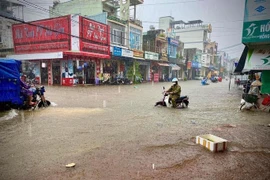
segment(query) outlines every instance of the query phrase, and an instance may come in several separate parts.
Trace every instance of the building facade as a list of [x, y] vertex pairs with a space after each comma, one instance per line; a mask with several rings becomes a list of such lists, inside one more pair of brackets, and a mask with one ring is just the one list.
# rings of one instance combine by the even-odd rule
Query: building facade
[[15, 56], [14, 54], [7, 57], [22, 60], [23, 60], [23, 73], [25, 74], [31, 79], [35, 78], [37, 82], [42, 84], [55, 85], [91, 84], [95, 84], [96, 77], [99, 77], [102, 69], [101, 62], [104, 59], [110, 59], [110, 28], [109, 26], [78, 15], [69, 15], [59, 17], [30, 22], [27, 24], [16, 24], [12, 26]]
[[10, 1], [5, 0], [1, 0], [0, 3], [0, 57], [6, 57], [6, 56], [14, 53], [14, 48], [12, 36], [12, 25], [18, 23], [16, 20], [12, 20], [14, 19], [23, 20], [23, 13], [24, 5], [14, 0], [8, 0]]

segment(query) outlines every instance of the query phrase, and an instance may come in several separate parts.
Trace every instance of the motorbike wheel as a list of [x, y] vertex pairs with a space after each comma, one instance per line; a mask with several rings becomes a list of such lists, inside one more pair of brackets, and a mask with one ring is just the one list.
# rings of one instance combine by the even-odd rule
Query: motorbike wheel
[[189, 101], [184, 101], [185, 106], [188, 107], [189, 103]]
[[242, 111], [244, 109], [245, 103], [243, 103], [240, 107], [240, 111]]
[[50, 101], [46, 100], [46, 103], [41, 102], [43, 101], [39, 102], [38, 107], [41, 108], [42, 107], [46, 107], [50, 106], [51, 102], [50, 104]]

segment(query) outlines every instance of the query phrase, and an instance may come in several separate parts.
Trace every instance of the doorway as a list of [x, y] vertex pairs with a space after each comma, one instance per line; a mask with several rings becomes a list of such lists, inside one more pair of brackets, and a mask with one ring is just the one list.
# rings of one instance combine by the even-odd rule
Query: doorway
[[93, 62], [88, 62], [84, 63], [84, 75], [85, 83], [88, 84], [95, 84], [95, 63]]

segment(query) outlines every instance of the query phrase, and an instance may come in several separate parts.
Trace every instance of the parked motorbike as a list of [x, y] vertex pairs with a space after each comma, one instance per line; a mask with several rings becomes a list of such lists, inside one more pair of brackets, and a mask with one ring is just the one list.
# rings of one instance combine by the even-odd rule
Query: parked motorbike
[[[168, 107], [172, 106], [172, 103], [170, 97], [169, 99], [169, 94], [165, 92], [165, 87], [163, 87], [163, 99], [160, 101], [156, 102], [155, 106], [164, 106]], [[176, 101], [176, 104], [177, 108], [187, 108], [189, 104], [189, 97], [187, 96], [183, 96], [179, 97]]]
[[218, 81], [219, 80], [215, 77], [211, 77], [210, 79], [212, 83], [217, 83]]
[[240, 110], [245, 110], [243, 109], [251, 110], [253, 108], [258, 109], [257, 103], [258, 99], [258, 96], [256, 95], [244, 93], [242, 96], [242, 98], [240, 102]]

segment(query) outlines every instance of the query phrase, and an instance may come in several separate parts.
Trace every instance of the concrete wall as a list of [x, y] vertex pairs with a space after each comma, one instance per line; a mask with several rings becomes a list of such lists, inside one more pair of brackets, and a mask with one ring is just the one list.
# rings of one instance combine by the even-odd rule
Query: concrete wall
[[15, 47], [13, 46], [12, 29], [12, 24], [13, 24], [15, 23], [11, 20], [9, 20], [5, 18], [0, 17], [0, 34], [1, 38], [0, 45], [0, 49], [6, 49]]
[[180, 36], [180, 41], [184, 43], [184, 48], [196, 48], [202, 50], [204, 50], [204, 44], [203, 42], [205, 38], [204, 37], [204, 30], [183, 31], [179, 30], [175, 30], [175, 32], [176, 36]]
[[80, 13], [80, 15], [85, 16], [86, 14], [86, 16], [99, 14], [103, 12], [103, 8], [102, 1], [98, 0], [71, 0], [73, 1], [63, 2], [65, 3], [60, 3], [53, 8], [54, 7], [50, 7], [50, 17], [57, 17], [62, 15], [75, 14]]
[[167, 17], [160, 17], [159, 20], [159, 29], [161, 29], [165, 30], [166, 33], [167, 31], [167, 30], [170, 26], [170, 22], [174, 21], [174, 18], [170, 16], [165, 16]]

